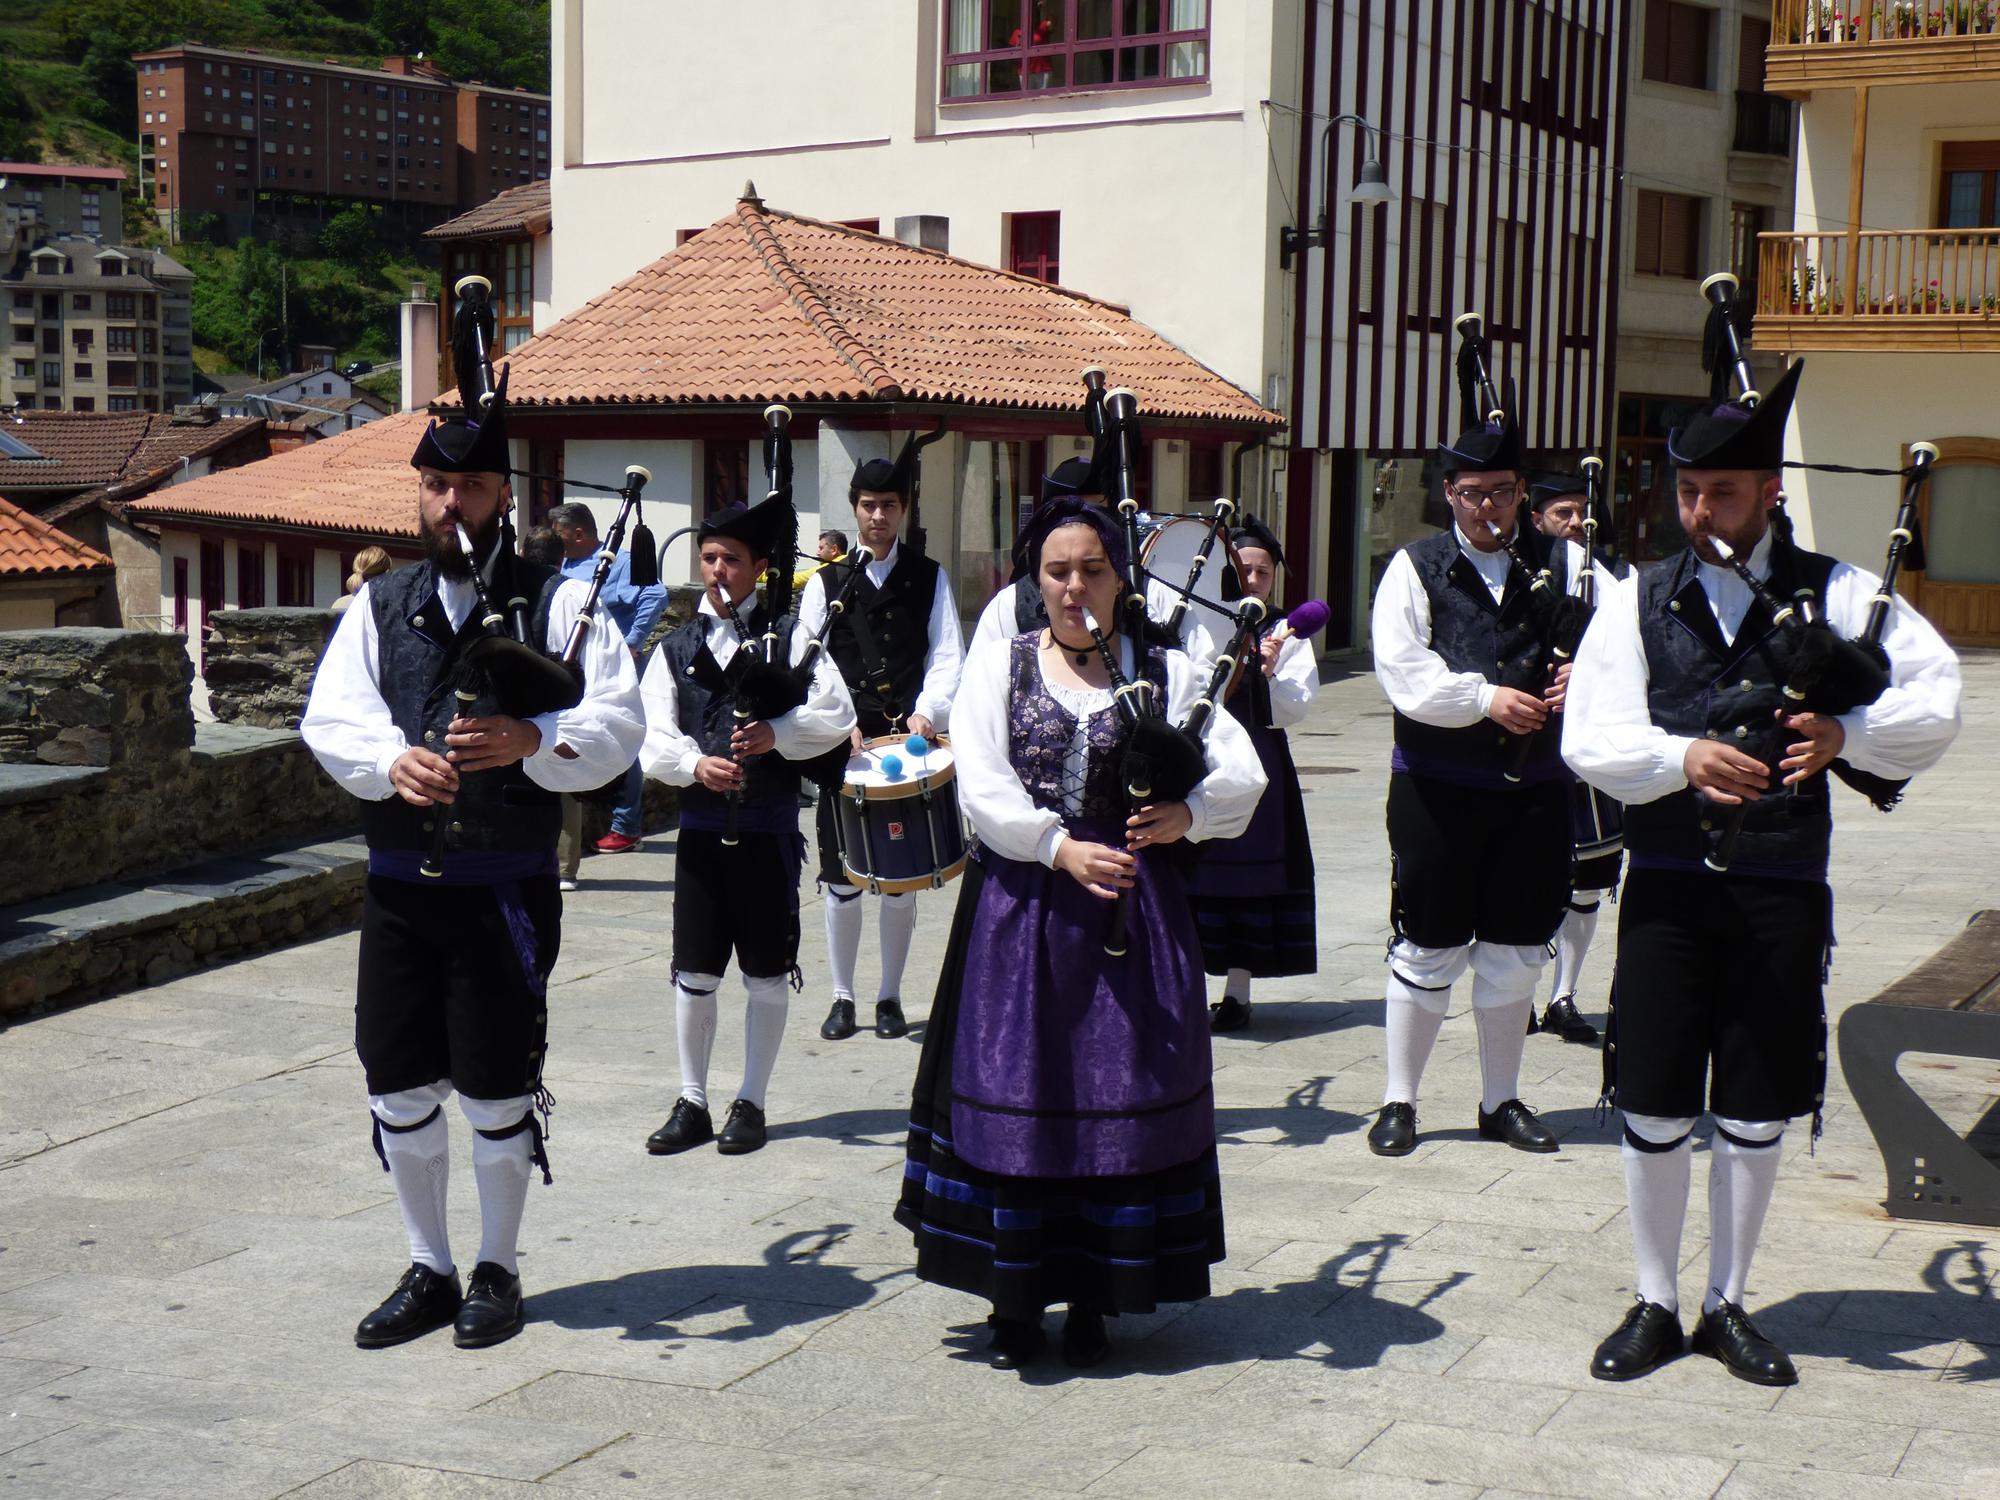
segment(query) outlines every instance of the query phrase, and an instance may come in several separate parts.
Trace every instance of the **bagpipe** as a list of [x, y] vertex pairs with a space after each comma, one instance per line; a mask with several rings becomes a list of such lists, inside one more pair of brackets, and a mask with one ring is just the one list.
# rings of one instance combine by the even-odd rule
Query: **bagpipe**
[[[530, 602], [519, 590], [511, 521], [503, 511], [491, 555], [482, 567], [465, 524], [454, 526], [455, 539], [470, 569], [479, 634], [465, 649], [451, 687], [461, 715], [476, 714], [479, 700], [490, 700], [501, 714], [524, 719], [575, 707], [583, 698], [584, 680], [580, 659], [589, 616], [602, 589], [603, 568], [561, 654], [551, 654], [534, 638]], [[495, 378], [490, 355], [497, 322], [490, 300], [491, 282], [476, 275], [462, 278], [453, 288], [458, 299], [451, 331], [451, 350], [464, 410], [462, 425], [474, 433], [461, 463], [476, 462], [470, 455], [476, 450], [500, 473], [510, 472], [503, 433], [506, 372]], [[424, 878], [442, 879], [451, 821], [442, 811], [432, 819], [432, 839], [419, 869]], [[634, 504], [648, 474], [635, 466], [628, 474], [629, 504]], [[506, 609], [495, 607], [493, 591], [505, 584]], [[482, 443], [477, 429], [488, 428]]]
[[[732, 712], [737, 727], [782, 716], [805, 703], [810, 693], [811, 670], [801, 672], [789, 662], [789, 640], [780, 640], [780, 625], [790, 608], [791, 559], [796, 549], [796, 517], [794, 512], [790, 531], [772, 551], [771, 573], [763, 636], [753, 636], [736, 603], [723, 594], [727, 615], [737, 633], [740, 645], [721, 674], [732, 699]], [[769, 490], [766, 500], [781, 499], [790, 510], [793, 484], [793, 459], [789, 425], [791, 414], [786, 406], [774, 403], [764, 410], [763, 460]], [[727, 793], [724, 846], [736, 846], [742, 793], [739, 787]]]
[[[1891, 537], [1883, 584], [1873, 601], [1863, 633], [1853, 640], [1842, 636], [1826, 621], [1811, 590], [1801, 588], [1786, 600], [1721, 538], [1710, 537], [1710, 547], [1745, 583], [1791, 641], [1790, 663], [1782, 692], [1788, 712], [1838, 716], [1875, 702], [1891, 683], [1891, 668], [1882, 640], [1893, 612], [1894, 579], [1911, 547], [1922, 557], [1916, 529], [1916, 501], [1937, 450], [1929, 443], [1917, 443], [1905, 471], [1902, 503]], [[1753, 412], [1760, 402], [1735, 316], [1736, 277], [1720, 272], [1703, 281], [1701, 291], [1711, 308], [1704, 338], [1704, 364], [1712, 376], [1712, 398], [1725, 400], [1731, 379], [1741, 388], [1736, 401]], [[1835, 759], [1828, 769], [1884, 811], [1894, 806], [1907, 782], [1885, 780]], [[1727, 871], [1751, 804], [1746, 801], [1722, 807], [1720, 835], [1703, 861], [1710, 870]], [[1758, 758], [1775, 773], [1791, 734], [1780, 721], [1767, 728]], [[1792, 547], [1789, 522], [1780, 517], [1773, 521], [1773, 572], [1780, 561], [1778, 550]]]
[[[1553, 569], [1537, 564], [1527, 548], [1519, 508], [1511, 534], [1490, 521], [1489, 529], [1528, 586], [1529, 607], [1537, 616], [1548, 647], [1540, 668], [1541, 684], [1535, 695], [1539, 700], [1561, 667], [1571, 663], [1594, 609], [1594, 597], [1556, 589]], [[1462, 407], [1481, 412], [1488, 424], [1505, 424], [1509, 416], [1490, 374], [1489, 348], [1478, 313], [1465, 313], [1453, 322], [1461, 341], [1456, 363]], [[1521, 782], [1549, 725], [1514, 737], [1502, 770], [1508, 783]], [[1582, 571], [1587, 581], [1590, 575], [1590, 557], [1587, 547]]]

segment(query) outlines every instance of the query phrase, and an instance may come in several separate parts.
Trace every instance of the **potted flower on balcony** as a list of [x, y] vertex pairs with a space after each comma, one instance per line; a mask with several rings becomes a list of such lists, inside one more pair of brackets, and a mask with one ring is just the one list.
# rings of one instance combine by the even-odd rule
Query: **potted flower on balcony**
[[1915, 0], [1896, 0], [1888, 7], [1884, 35], [1900, 38], [1912, 38], [1918, 35], [1919, 17]]

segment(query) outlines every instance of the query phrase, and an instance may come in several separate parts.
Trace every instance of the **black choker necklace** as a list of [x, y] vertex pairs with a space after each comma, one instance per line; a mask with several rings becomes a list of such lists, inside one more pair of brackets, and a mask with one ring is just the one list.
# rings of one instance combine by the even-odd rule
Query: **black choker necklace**
[[1087, 665], [1090, 655], [1090, 647], [1078, 648], [1063, 642], [1056, 636], [1051, 626], [1049, 630], [1050, 641], [1059, 649], [1074, 656], [1075, 663], [1079, 666]]

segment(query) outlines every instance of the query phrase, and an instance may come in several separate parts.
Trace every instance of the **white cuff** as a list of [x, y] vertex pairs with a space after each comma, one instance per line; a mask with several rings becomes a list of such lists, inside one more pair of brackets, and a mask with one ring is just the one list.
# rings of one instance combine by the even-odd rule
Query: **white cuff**
[[559, 743], [559, 712], [550, 712], [526, 720], [538, 729], [540, 740], [536, 752], [523, 760], [524, 769], [533, 766], [549, 766], [563, 758], [554, 754]]
[[1040, 863], [1051, 869], [1055, 868], [1055, 858], [1062, 844], [1068, 837], [1067, 830], [1058, 822], [1043, 834], [1038, 843], [1036, 856]]
[[1662, 743], [1662, 762], [1658, 771], [1659, 776], [1673, 783], [1660, 795], [1670, 795], [1689, 784], [1686, 768], [1686, 759], [1689, 749], [1699, 741], [1692, 737], [1667, 736]]
[[1206, 798], [1202, 795], [1202, 789], [1198, 786], [1192, 790], [1184, 801], [1191, 817], [1190, 827], [1184, 837], [1191, 841], [1199, 841], [1205, 837], [1208, 818], [1206, 808]]
[[1491, 708], [1497, 689], [1496, 685], [1489, 682], [1482, 685], [1478, 691], [1477, 705], [1479, 713], [1482, 717], [1489, 716]]

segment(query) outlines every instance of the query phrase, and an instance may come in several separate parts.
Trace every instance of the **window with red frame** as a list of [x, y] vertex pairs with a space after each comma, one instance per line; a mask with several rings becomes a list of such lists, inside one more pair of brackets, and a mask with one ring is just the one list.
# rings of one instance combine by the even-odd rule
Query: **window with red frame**
[[1060, 212], [1017, 213], [1010, 216], [1008, 270], [1053, 284], [1059, 282], [1060, 240]]
[[1020, 98], [1023, 94], [1135, 88], [1206, 82], [1209, 74], [1209, 0], [944, 0], [945, 40], [941, 94], [945, 102]]
[[277, 604], [281, 607], [310, 607], [313, 603], [313, 558], [310, 552], [289, 550], [280, 548], [277, 560]]
[[238, 549], [238, 603], [240, 608], [248, 609], [263, 607], [265, 595], [264, 559], [262, 546], [241, 545]]
[[704, 516], [710, 516], [732, 505], [748, 502], [749, 496], [749, 449], [748, 442], [711, 441], [703, 442], [704, 490]]

